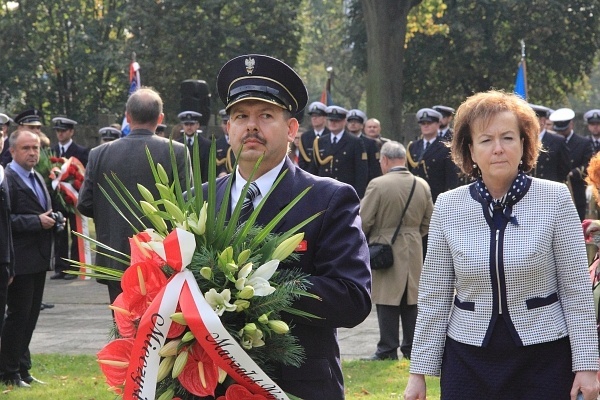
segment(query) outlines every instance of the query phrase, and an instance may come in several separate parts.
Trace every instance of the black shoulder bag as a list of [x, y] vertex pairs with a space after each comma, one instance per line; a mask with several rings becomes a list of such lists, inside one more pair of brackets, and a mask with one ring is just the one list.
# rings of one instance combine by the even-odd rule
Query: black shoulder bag
[[416, 184], [416, 180], [413, 176], [413, 182], [412, 187], [397, 228], [391, 240], [391, 244], [374, 243], [368, 244], [370, 259], [371, 269], [374, 270], [387, 269], [393, 266], [393, 255], [392, 246], [396, 239], [402, 224], [402, 221], [412, 198]]

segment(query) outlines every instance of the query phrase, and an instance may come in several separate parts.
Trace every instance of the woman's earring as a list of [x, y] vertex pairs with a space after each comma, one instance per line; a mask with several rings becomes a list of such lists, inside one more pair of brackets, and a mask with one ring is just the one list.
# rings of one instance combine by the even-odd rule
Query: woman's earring
[[473, 165], [473, 169], [477, 169], [478, 168], [477, 164], [474, 163]]

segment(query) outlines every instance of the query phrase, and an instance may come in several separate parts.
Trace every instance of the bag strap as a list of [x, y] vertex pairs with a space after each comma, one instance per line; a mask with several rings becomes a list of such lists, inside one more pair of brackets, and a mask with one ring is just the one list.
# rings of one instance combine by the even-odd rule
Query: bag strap
[[399, 224], [395, 231], [395, 232], [392, 238], [391, 244], [393, 245], [395, 241], [401, 227], [403, 220], [405, 214], [412, 198], [415, 189], [416, 183], [416, 179], [413, 175], [413, 181], [410, 193], [401, 216]]

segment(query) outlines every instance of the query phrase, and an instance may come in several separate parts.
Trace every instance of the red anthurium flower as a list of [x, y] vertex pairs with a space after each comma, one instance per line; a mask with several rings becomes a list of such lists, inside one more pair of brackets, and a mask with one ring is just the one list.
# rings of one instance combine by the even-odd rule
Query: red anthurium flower
[[139, 316], [143, 315], [151, 302], [166, 284], [167, 280], [163, 272], [157, 267], [149, 263], [137, 263], [130, 266], [124, 273], [121, 279], [121, 286], [123, 290], [123, 299], [127, 309], [131, 312]]
[[149, 242], [151, 239], [147, 232], [142, 232], [129, 239], [130, 244], [131, 262], [132, 265], [136, 263], [145, 262], [149, 262], [153, 265], [159, 268], [165, 265], [165, 261], [154, 251], [146, 247], [141, 245], [142, 242]]
[[253, 394], [244, 387], [238, 384], [233, 384], [227, 388], [226, 392], [225, 397], [221, 397], [217, 400], [263, 400], [267, 398], [263, 395], [257, 394]]
[[178, 378], [182, 386], [191, 393], [197, 396], [213, 396], [216, 387], [218, 383], [218, 376], [219, 378], [218, 368], [210, 358], [198, 342], [197, 342], [188, 349], [189, 353], [187, 362]]
[[136, 324], [133, 322], [142, 316], [133, 314], [132, 312], [128, 310], [128, 306], [125, 302], [123, 296], [123, 292], [117, 296], [117, 297], [113, 303], [110, 307], [113, 311], [115, 320], [120, 336], [127, 338], [132, 338], [135, 336], [137, 329]]
[[[168, 339], [176, 338], [180, 336], [185, 332], [186, 326], [180, 324], [174, 321], [172, 321], [167, 337]], [[175, 312], [181, 312], [181, 309], [179, 303], [178, 304]]]
[[104, 348], [97, 353], [97, 360], [103, 373], [105, 376], [107, 382], [117, 394], [122, 394], [131, 353], [134, 341], [133, 339], [116, 339], [104, 346]]

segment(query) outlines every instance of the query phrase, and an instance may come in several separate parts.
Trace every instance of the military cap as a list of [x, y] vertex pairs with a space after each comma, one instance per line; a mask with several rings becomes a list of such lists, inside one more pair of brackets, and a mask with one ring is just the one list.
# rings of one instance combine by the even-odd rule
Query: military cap
[[327, 114], [327, 107], [324, 103], [317, 101], [315, 101], [310, 104], [308, 108], [308, 114], [312, 116], [312, 115], [321, 116], [326, 116]]
[[335, 106], [328, 106], [326, 110], [327, 114], [327, 119], [334, 120], [343, 120], [345, 119], [348, 112], [347, 110], [342, 107], [333, 105]]
[[592, 123], [596, 123], [600, 122], [600, 109], [593, 109], [588, 111], [583, 115], [583, 117], [584, 121], [589, 124]]
[[8, 116], [6, 114], [0, 113], [0, 125], [10, 125], [10, 123], [14, 120]]
[[52, 119], [53, 129], [56, 130], [67, 130], [74, 129], [74, 126], [77, 125], [77, 122], [73, 120], [63, 117], [56, 117]]
[[184, 111], [178, 114], [178, 116], [181, 122], [185, 123], [188, 122], [199, 122], [202, 117], [202, 114], [197, 112], [191, 111]]
[[104, 127], [99, 130], [102, 139], [106, 141], [112, 141], [120, 138], [122, 135], [121, 131], [115, 128], [111, 127]]
[[454, 114], [455, 113], [455, 109], [447, 106], [441, 105], [436, 105], [431, 108], [439, 112], [444, 117], [448, 117]]
[[570, 122], [574, 119], [575, 115], [574, 110], [567, 108], [561, 108], [551, 113], [549, 119], [554, 123], [553, 128], [557, 131], [563, 131], [568, 128]]
[[547, 107], [540, 105], [533, 104], [529, 104], [529, 106], [533, 109], [536, 114], [537, 118], [542, 117], [548, 118], [553, 111]]
[[220, 111], [219, 109], [219, 114], [222, 123], [228, 121], [230, 119], [228, 114], [226, 110], [225, 109], [221, 109]]
[[167, 127], [165, 124], [158, 124], [156, 129], [155, 132], [165, 132], [165, 131]]
[[356, 109], [351, 109], [353, 110], [349, 110], [346, 116], [346, 120], [349, 121], [353, 120], [357, 120], [361, 123], [365, 122], [367, 118], [366, 114], [360, 110]]
[[217, 89], [220, 98], [226, 106], [226, 110], [238, 102], [245, 100], [257, 100], [273, 104], [289, 111], [292, 115], [296, 115], [304, 109], [308, 100], [307, 90], [302, 80], [293, 69], [281, 61], [272, 57], [258, 54], [250, 54], [237, 57], [227, 62], [221, 69], [217, 78]]
[[416, 116], [418, 122], [439, 122], [442, 118], [442, 114], [435, 110], [431, 108], [424, 108], [417, 111]]
[[41, 120], [41, 112], [36, 109], [29, 109], [24, 111], [16, 116], [14, 120], [18, 125], [25, 125], [40, 126], [42, 125]]

